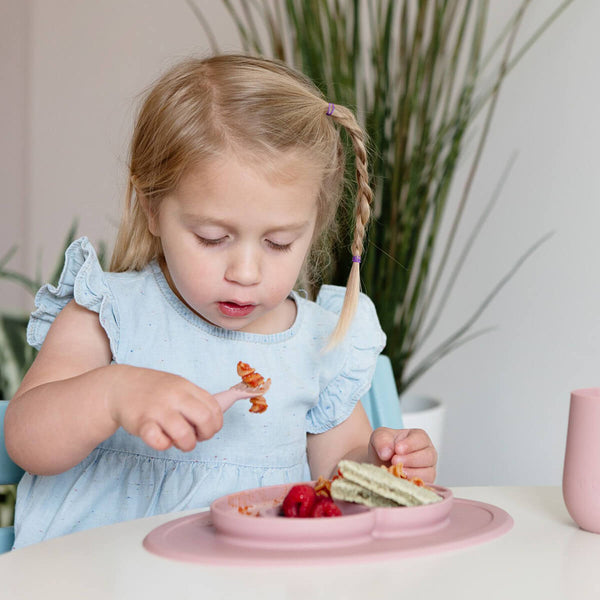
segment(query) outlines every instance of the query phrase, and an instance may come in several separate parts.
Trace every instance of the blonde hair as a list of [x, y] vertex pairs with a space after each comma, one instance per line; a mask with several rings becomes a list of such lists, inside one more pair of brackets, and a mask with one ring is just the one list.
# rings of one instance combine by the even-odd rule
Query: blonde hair
[[[149, 211], [158, 211], [162, 199], [174, 192], [187, 171], [217, 157], [234, 155], [263, 169], [275, 164], [284, 152], [293, 153], [315, 165], [321, 183], [318, 199], [317, 229], [301, 277], [304, 281], [313, 279], [325, 253], [323, 249], [330, 239], [343, 190], [345, 163], [344, 150], [336, 123], [345, 128], [352, 142], [355, 154], [357, 184], [354, 237], [351, 248], [352, 255], [360, 258], [373, 195], [369, 186], [364, 133], [350, 110], [342, 106], [332, 107], [310, 80], [282, 63], [260, 58], [232, 54], [184, 60], [167, 71], [147, 92], [136, 120], [130, 149], [128, 185], [124, 210], [110, 266], [111, 271], [140, 270], [152, 260], [162, 256], [160, 238], [153, 236], [148, 227], [148, 218], [140, 199], [144, 199]], [[353, 261], [341, 313], [330, 342], [332, 346], [344, 337], [355, 311], [360, 290], [359, 263]]]

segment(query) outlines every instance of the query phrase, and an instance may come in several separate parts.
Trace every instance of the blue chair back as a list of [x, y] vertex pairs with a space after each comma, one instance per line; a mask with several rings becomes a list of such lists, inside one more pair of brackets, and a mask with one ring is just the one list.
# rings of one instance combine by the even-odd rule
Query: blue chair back
[[[0, 485], [9, 485], [18, 483], [23, 475], [24, 471], [13, 462], [6, 451], [4, 433], [4, 418], [8, 402], [7, 400], [0, 400]], [[11, 525], [4, 527], [0, 527], [0, 554], [9, 551], [12, 547], [14, 539], [14, 529]]]
[[371, 424], [373, 428], [382, 427], [387, 427], [395, 429], [403, 429], [403, 422], [401, 408], [390, 359], [385, 355], [380, 355], [377, 360], [375, 372], [370, 390], [361, 400]]

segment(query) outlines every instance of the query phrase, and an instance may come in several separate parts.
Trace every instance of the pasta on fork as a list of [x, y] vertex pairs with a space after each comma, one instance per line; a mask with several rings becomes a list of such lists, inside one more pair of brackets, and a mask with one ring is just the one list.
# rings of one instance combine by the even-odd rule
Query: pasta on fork
[[[237, 365], [237, 374], [241, 377], [244, 384], [254, 389], [257, 389], [263, 393], [266, 393], [270, 387], [271, 383], [271, 379], [264, 380], [264, 377], [246, 363], [239, 361]], [[265, 412], [268, 406], [266, 400], [263, 395], [250, 398], [251, 406], [248, 412], [257, 413]]]

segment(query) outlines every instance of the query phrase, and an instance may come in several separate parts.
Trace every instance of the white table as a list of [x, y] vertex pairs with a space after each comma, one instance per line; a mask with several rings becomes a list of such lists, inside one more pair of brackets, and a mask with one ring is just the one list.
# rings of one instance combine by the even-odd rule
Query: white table
[[411, 600], [440, 598], [466, 600], [572, 599], [583, 600], [600, 598], [600, 536], [579, 530], [570, 518], [564, 506], [560, 487], [453, 487], [454, 496], [495, 504], [505, 510], [514, 518], [514, 529], [497, 539], [463, 549], [426, 556], [331, 567], [239, 568], [182, 563], [159, 557], [146, 551], [141, 545], [145, 535], [160, 524], [196, 511], [152, 517], [82, 532], [48, 541], [0, 556], [0, 599], [22, 599], [67, 600], [124, 599], [128, 600], [230, 598], [238, 600], [291, 598], [301, 600], [379, 599], [406, 598]]

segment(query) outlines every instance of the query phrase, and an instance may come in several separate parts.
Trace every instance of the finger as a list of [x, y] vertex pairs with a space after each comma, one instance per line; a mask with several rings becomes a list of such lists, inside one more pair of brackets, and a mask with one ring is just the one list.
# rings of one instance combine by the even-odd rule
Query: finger
[[389, 461], [395, 453], [395, 449], [396, 443], [400, 441], [404, 436], [408, 435], [409, 430], [396, 430], [382, 427], [375, 430], [371, 436], [371, 445], [380, 459], [384, 461]]
[[394, 454], [394, 441], [393, 436], [384, 435], [380, 434], [381, 435], [373, 435], [371, 441], [371, 445], [375, 451], [378, 458], [383, 461], [388, 461]]
[[212, 396], [208, 396], [206, 400], [199, 401], [195, 399], [183, 408], [182, 413], [194, 429], [196, 441], [202, 441], [210, 438], [223, 427], [223, 413], [217, 401]]
[[421, 479], [424, 483], [434, 483], [436, 475], [436, 467], [428, 467], [430, 468], [410, 469], [403, 469], [405, 473], [409, 479], [417, 478]]
[[401, 430], [407, 432], [404, 436], [396, 436], [394, 443], [394, 453], [400, 455], [407, 455], [413, 452], [429, 447], [433, 447], [431, 440], [426, 432], [421, 429], [411, 429], [409, 430]]
[[149, 446], [157, 450], [162, 451], [168, 449], [172, 444], [170, 439], [156, 422], [152, 421], [147, 421], [141, 425], [139, 432], [139, 437]]
[[161, 422], [160, 425], [165, 435], [169, 437], [175, 447], [185, 452], [189, 452], [195, 448], [197, 441], [196, 431], [194, 427], [181, 413], [173, 413], [164, 418]]
[[214, 428], [214, 432], [218, 431], [222, 427], [223, 419], [223, 412], [220, 407], [214, 396], [205, 392], [203, 396], [200, 399], [200, 404], [196, 398], [193, 407], [198, 408], [199, 404], [207, 410], [213, 423]]
[[428, 447], [405, 455], [400, 455], [396, 454], [392, 457], [391, 462], [393, 464], [401, 463], [404, 468], [425, 468], [434, 467], [437, 463], [437, 453], [432, 445]]

